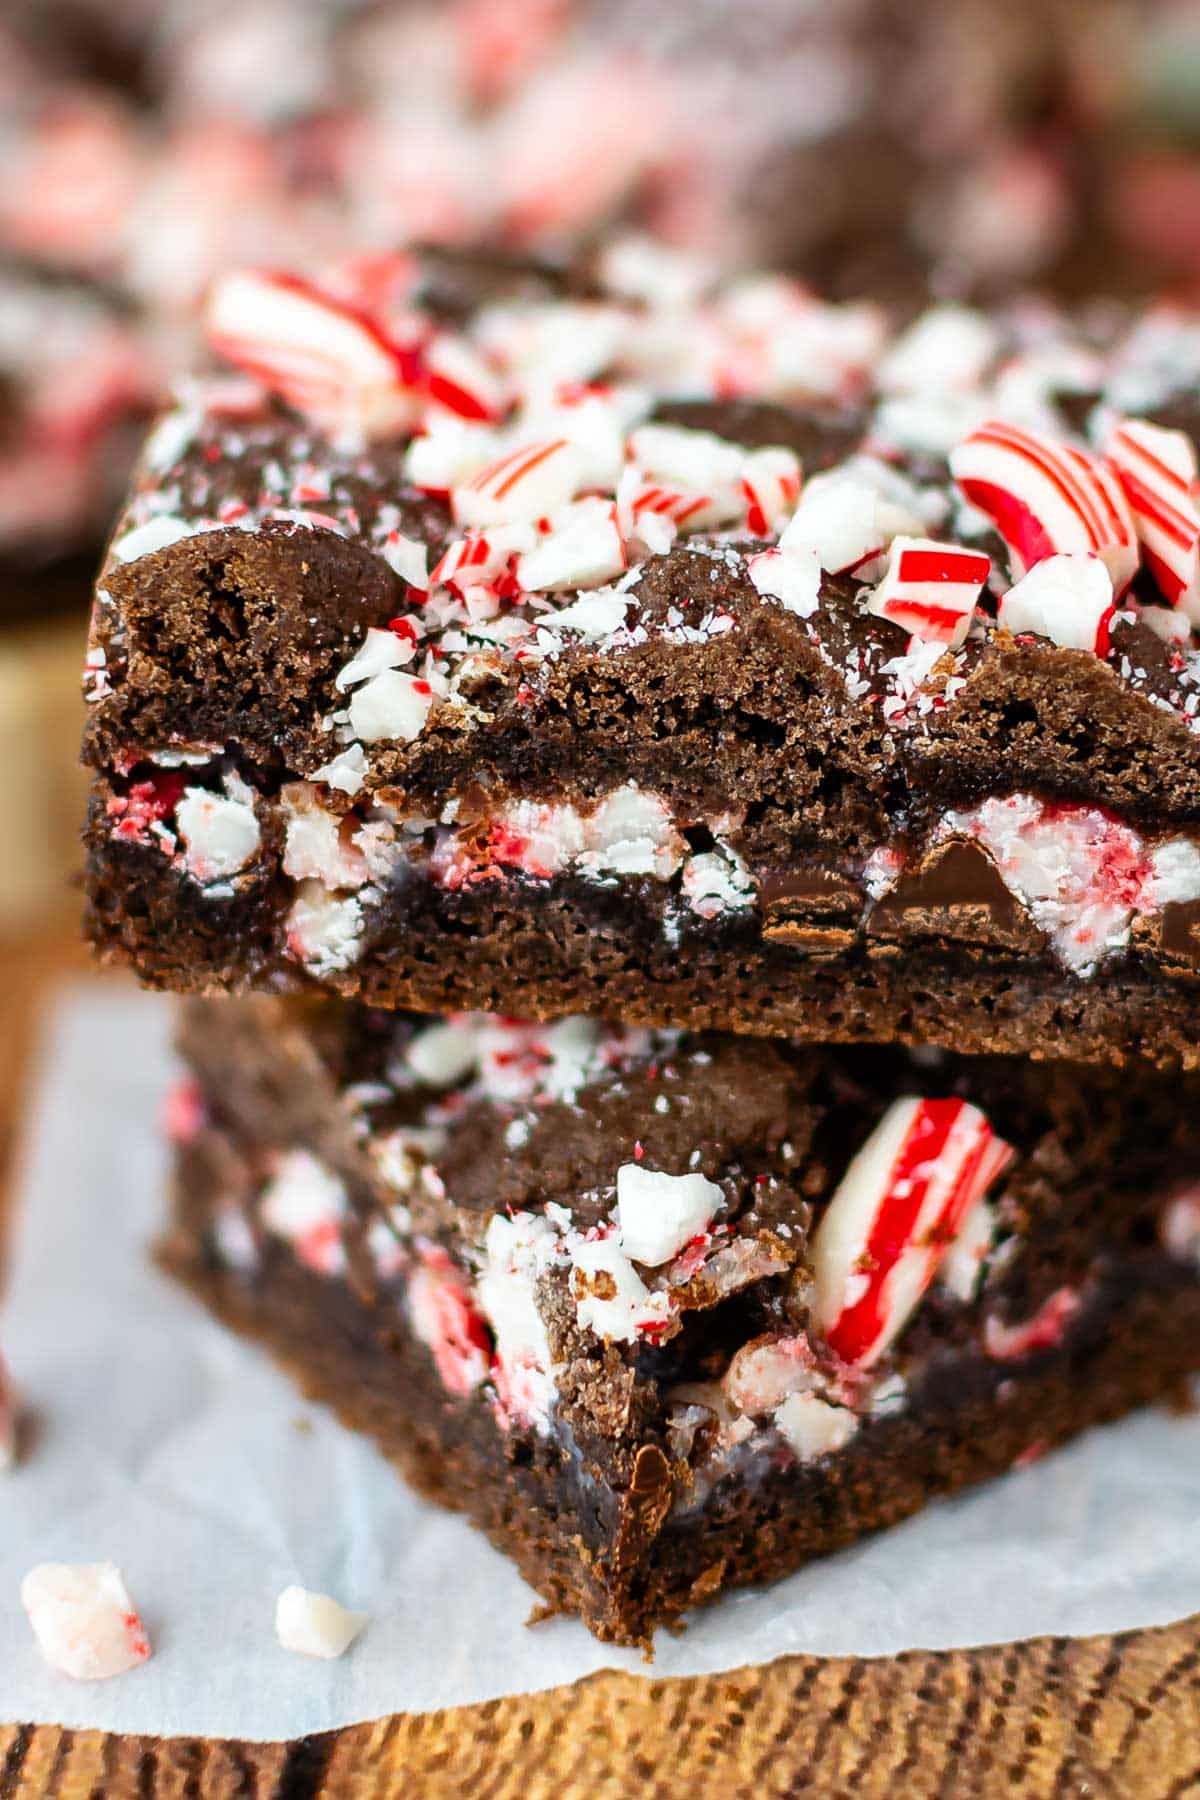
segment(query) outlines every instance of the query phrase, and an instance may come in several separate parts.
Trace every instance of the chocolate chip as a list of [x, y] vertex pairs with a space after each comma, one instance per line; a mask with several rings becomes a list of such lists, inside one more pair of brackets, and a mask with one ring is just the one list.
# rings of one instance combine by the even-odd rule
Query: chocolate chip
[[951, 838], [931, 851], [916, 869], [906, 871], [873, 908], [867, 924], [868, 938], [903, 941], [930, 937], [1037, 952], [1045, 939], [1003, 881], [994, 863], [983, 847], [971, 839]]

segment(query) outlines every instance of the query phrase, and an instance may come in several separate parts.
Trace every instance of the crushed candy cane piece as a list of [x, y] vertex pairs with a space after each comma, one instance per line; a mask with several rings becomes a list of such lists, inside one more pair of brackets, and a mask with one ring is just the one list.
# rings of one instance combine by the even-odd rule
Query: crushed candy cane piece
[[1107, 654], [1111, 619], [1115, 610], [1112, 585], [1108, 570], [1097, 555], [1062, 552], [1040, 561], [1001, 598], [997, 615], [999, 624], [1015, 635], [1031, 633], [1046, 637], [1061, 647], [1091, 651], [1100, 656]]
[[551, 518], [550, 528], [534, 547], [518, 556], [514, 570], [521, 589], [532, 592], [552, 592], [569, 588], [582, 589], [603, 585], [622, 572], [626, 566], [625, 547], [614, 502], [589, 497], [564, 508]]
[[573, 498], [583, 478], [579, 454], [565, 437], [521, 444], [475, 473], [468, 481], [453, 488], [451, 498], [455, 521], [468, 527], [531, 521], [551, 515]]
[[888, 565], [882, 580], [867, 599], [867, 611], [897, 624], [920, 639], [957, 647], [965, 640], [980, 593], [990, 574], [990, 559], [986, 554], [922, 538], [898, 536], [891, 542]]
[[77, 1680], [104, 1680], [128, 1671], [149, 1659], [151, 1649], [145, 1630], [119, 1569], [112, 1563], [77, 1565], [47, 1563], [31, 1568], [21, 1584], [21, 1599], [43, 1657], [54, 1669]]
[[275, 1625], [277, 1639], [284, 1649], [311, 1657], [331, 1660], [342, 1656], [367, 1624], [369, 1615], [350, 1611], [328, 1596], [292, 1584], [280, 1593], [276, 1604]]
[[802, 618], [810, 617], [819, 607], [821, 567], [817, 554], [810, 550], [777, 546], [748, 558], [746, 567], [750, 581], [761, 597], [776, 600], [787, 610]]
[[212, 348], [297, 409], [323, 421], [332, 428], [352, 428], [368, 436], [388, 435], [413, 423], [419, 368], [414, 352], [394, 344], [368, 314], [295, 276], [263, 271], [243, 271], [219, 277], [212, 290], [205, 319]]
[[1048, 556], [1061, 552], [1094, 553], [1104, 560], [1118, 596], [1127, 588], [1140, 562], [1137, 537], [1127, 500], [1112, 471], [1093, 453], [994, 418], [957, 443], [950, 456], [950, 469], [964, 497], [993, 523], [1012, 555], [1016, 574], [1023, 575]]
[[924, 523], [912, 510], [889, 497], [872, 475], [872, 469], [846, 465], [812, 478], [802, 490], [795, 512], [779, 538], [779, 549], [815, 554], [821, 569], [832, 574], [861, 571], [885, 552], [896, 535], [920, 536]]
[[986, 1319], [984, 1329], [984, 1346], [987, 1355], [994, 1360], [1005, 1361], [1016, 1360], [1040, 1350], [1055, 1348], [1062, 1341], [1069, 1323], [1078, 1311], [1081, 1302], [1077, 1290], [1064, 1286], [1052, 1293], [1037, 1311], [1028, 1318], [1013, 1325], [1004, 1325], [993, 1315]]
[[967, 1214], [1008, 1163], [1013, 1153], [978, 1109], [963, 1100], [908, 1097], [895, 1101], [849, 1166], [820, 1221], [813, 1243], [814, 1319], [833, 1351], [846, 1363], [868, 1368], [894, 1341], [932, 1280]]
[[1182, 607], [1193, 622], [1200, 623], [1200, 504], [1197, 487], [1197, 453], [1190, 439], [1181, 431], [1159, 427], [1145, 421], [1125, 419], [1115, 424], [1105, 452], [1129, 503], [1147, 567], [1169, 605]]
[[673, 1175], [648, 1169], [637, 1163], [622, 1164], [617, 1173], [617, 1222], [621, 1246], [630, 1259], [648, 1266], [658, 1266], [668, 1261], [696, 1237], [706, 1232], [723, 1197], [720, 1187], [700, 1174]]

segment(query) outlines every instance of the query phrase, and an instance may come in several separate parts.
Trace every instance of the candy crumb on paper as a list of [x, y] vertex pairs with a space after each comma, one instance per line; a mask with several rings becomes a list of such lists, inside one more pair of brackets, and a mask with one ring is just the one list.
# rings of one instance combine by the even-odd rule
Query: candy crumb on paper
[[276, 1634], [282, 1647], [300, 1654], [325, 1659], [337, 1659], [349, 1648], [367, 1623], [368, 1615], [349, 1611], [328, 1596], [292, 1584], [281, 1592], [277, 1601], [275, 1622]]
[[112, 1563], [73, 1565], [46, 1562], [31, 1569], [22, 1581], [21, 1598], [39, 1648], [47, 1662], [58, 1671], [77, 1680], [102, 1680], [121, 1674], [148, 1660], [152, 1652], [143, 1624], [131, 1599], [120, 1570]]

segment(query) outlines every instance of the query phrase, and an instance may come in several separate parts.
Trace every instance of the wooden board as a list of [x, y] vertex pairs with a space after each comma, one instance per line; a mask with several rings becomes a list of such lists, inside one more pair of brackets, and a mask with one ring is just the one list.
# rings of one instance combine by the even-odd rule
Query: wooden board
[[[129, 1796], [216, 1797], [392, 1796], [482, 1800], [656, 1800], [661, 1797], [737, 1796], [968, 1800], [973, 1796], [1173, 1797], [1200, 1796], [1200, 1621], [1199, 1617], [1163, 1629], [1087, 1639], [1049, 1639], [1002, 1647], [877, 1660], [793, 1657], [720, 1677], [666, 1680], [611, 1673], [537, 1695], [423, 1715], [404, 1715], [287, 1744], [153, 1739], [13, 1724], [0, 1727], [0, 1798], [53, 1795], [108, 1800]], [[0, 1155], [7, 1175], [24, 1067], [43, 1001], [56, 980], [84, 964], [72, 934], [0, 943]]]
[[386, 1796], [486, 1800], [628, 1800], [680, 1796], [854, 1796], [856, 1800], [967, 1800], [974, 1796], [1180, 1797], [1200, 1794], [1200, 1619], [1160, 1630], [1081, 1640], [1043, 1639], [1015, 1646], [875, 1661], [797, 1657], [722, 1677], [658, 1682], [624, 1674], [601, 1675], [536, 1696], [379, 1722], [285, 1744], [149, 1739], [19, 1726], [0, 1730], [0, 1796], [199, 1796]]

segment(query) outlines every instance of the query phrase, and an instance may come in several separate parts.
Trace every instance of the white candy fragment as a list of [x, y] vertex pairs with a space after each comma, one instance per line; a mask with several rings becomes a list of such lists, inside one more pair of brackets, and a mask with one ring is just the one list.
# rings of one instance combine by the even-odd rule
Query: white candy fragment
[[342, 692], [358, 683], [369, 680], [385, 671], [398, 668], [412, 661], [415, 651], [414, 641], [390, 630], [370, 627], [363, 643], [350, 661], [342, 667], [335, 679], [335, 687]]
[[802, 490], [795, 513], [779, 538], [780, 550], [814, 555], [821, 569], [831, 573], [858, 571], [882, 554], [897, 535], [921, 535], [925, 522], [911, 509], [885, 492], [886, 471], [876, 477], [875, 470], [865, 458], [813, 477]]
[[938, 1271], [937, 1280], [940, 1286], [964, 1303], [970, 1303], [978, 1290], [983, 1269], [995, 1239], [997, 1225], [995, 1208], [985, 1199], [980, 1199], [968, 1212], [956, 1236], [947, 1251]]
[[21, 1599], [43, 1657], [57, 1671], [79, 1680], [104, 1680], [128, 1671], [149, 1659], [151, 1651], [145, 1630], [118, 1568], [112, 1563], [74, 1565], [46, 1563], [29, 1570], [21, 1585]]
[[821, 1219], [813, 1243], [814, 1321], [837, 1356], [858, 1367], [870, 1367], [894, 1340], [926, 1290], [967, 1214], [1011, 1159], [1011, 1148], [995, 1136], [982, 1112], [962, 1100], [906, 1098], [895, 1101], [851, 1163]]
[[312, 1657], [331, 1660], [340, 1657], [356, 1639], [368, 1621], [368, 1615], [349, 1611], [328, 1596], [293, 1585], [281, 1591], [276, 1604], [275, 1629], [279, 1644], [287, 1650]]
[[214, 350], [297, 408], [321, 420], [332, 429], [348, 429], [367, 436], [381, 436], [402, 428], [414, 418], [416, 364], [359, 310], [295, 277], [254, 270], [226, 274], [213, 283], [206, 315], [207, 334]]
[[297, 1149], [283, 1155], [260, 1200], [260, 1218], [267, 1229], [290, 1243], [298, 1259], [318, 1273], [338, 1274], [347, 1266], [341, 1235], [341, 1222], [347, 1211], [347, 1193], [342, 1180], [309, 1152]]
[[361, 743], [353, 742], [327, 762], [312, 772], [310, 779], [351, 795], [355, 794], [362, 786], [369, 766]]
[[821, 578], [821, 563], [815, 550], [781, 545], [759, 553], [748, 559], [746, 567], [750, 581], [761, 597], [778, 600], [785, 609], [803, 618], [811, 617], [818, 609]]
[[592, 497], [569, 505], [552, 517], [550, 529], [535, 546], [517, 558], [515, 575], [522, 589], [531, 592], [551, 592], [569, 588], [586, 589], [608, 582], [625, 569], [625, 549], [615, 503]]
[[596, 642], [609, 638], [623, 626], [632, 597], [609, 587], [582, 596], [562, 610], [545, 616], [545, 624], [555, 630], [563, 630], [578, 634], [582, 640]]
[[991, 570], [988, 555], [923, 538], [897, 536], [890, 545], [888, 565], [883, 578], [867, 599], [867, 611], [895, 623], [922, 640], [957, 647], [965, 641], [978, 598]]
[[667, 1262], [696, 1237], [705, 1233], [723, 1197], [719, 1187], [700, 1174], [674, 1175], [647, 1169], [637, 1163], [622, 1164], [617, 1173], [617, 1223], [622, 1248], [632, 1260], [655, 1267]]
[[879, 366], [877, 378], [881, 391], [890, 394], [920, 394], [931, 391], [940, 393], [948, 389], [972, 389], [980, 383], [997, 352], [1000, 342], [997, 327], [982, 313], [955, 304], [929, 308], [896, 339]]
[[387, 669], [365, 682], [351, 698], [348, 709], [351, 728], [359, 740], [367, 744], [385, 741], [411, 741], [420, 735], [434, 701], [433, 687], [428, 679], [413, 676], [398, 669]]
[[460, 1081], [474, 1070], [479, 1054], [479, 1027], [469, 1019], [440, 1022], [421, 1029], [409, 1044], [405, 1056], [405, 1064], [418, 1081], [433, 1086], [450, 1086]]
[[326, 975], [347, 967], [358, 958], [365, 921], [361, 902], [353, 895], [340, 896], [330, 893], [320, 881], [308, 880], [301, 883], [287, 918], [286, 942], [288, 953], [317, 975]]
[[740, 856], [723, 846], [717, 850], [695, 854], [684, 863], [681, 880], [681, 895], [688, 906], [700, 919], [711, 920], [726, 912], [748, 910], [754, 903], [757, 890], [755, 881]]
[[577, 857], [579, 867], [593, 873], [646, 874], [662, 881], [670, 878], [682, 861], [687, 844], [675, 828], [670, 809], [661, 798], [630, 783], [610, 793], [583, 823], [585, 850]]
[[1094, 554], [1062, 553], [1039, 562], [1000, 599], [997, 622], [1013, 634], [1036, 633], [1062, 647], [1086, 650], [1102, 656], [1107, 651], [1109, 628], [1114, 609], [1112, 582], [1104, 562]]
[[187, 788], [176, 806], [176, 826], [184, 843], [183, 864], [191, 878], [205, 887], [226, 882], [245, 868], [259, 852], [261, 833], [252, 799], [217, 794], [201, 788]]
[[498, 1213], [489, 1222], [484, 1245], [485, 1265], [474, 1296], [495, 1337], [495, 1357], [492, 1374], [496, 1389], [496, 1410], [502, 1426], [529, 1425], [542, 1432], [547, 1428], [556, 1391], [553, 1358], [547, 1330], [536, 1301], [536, 1286], [541, 1275], [558, 1256], [556, 1234], [545, 1217], [521, 1212], [510, 1218]]
[[775, 1426], [801, 1462], [808, 1462], [841, 1449], [858, 1431], [859, 1421], [855, 1413], [846, 1408], [835, 1405], [810, 1392], [796, 1392], [786, 1398], [774, 1413]]

